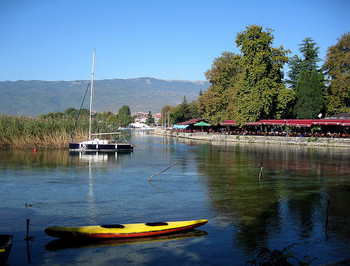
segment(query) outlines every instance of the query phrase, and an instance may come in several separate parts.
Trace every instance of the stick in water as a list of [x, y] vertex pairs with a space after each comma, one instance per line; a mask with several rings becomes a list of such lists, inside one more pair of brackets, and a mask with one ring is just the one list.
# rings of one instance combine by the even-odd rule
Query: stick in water
[[168, 170], [169, 169], [179, 161], [178, 159], [177, 161], [172, 164], [167, 168], [162, 171], [161, 171], [156, 174], [152, 175], [148, 180], [148, 182], [149, 182], [151, 178], [155, 176]]
[[263, 175], [263, 167], [261, 167], [260, 170], [259, 177], [259, 181], [260, 181]]

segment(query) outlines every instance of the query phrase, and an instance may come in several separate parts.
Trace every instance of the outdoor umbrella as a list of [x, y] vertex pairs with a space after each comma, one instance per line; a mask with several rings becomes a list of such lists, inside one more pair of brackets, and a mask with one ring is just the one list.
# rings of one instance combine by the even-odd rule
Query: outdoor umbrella
[[201, 126], [201, 131], [203, 131], [203, 126], [205, 126], [209, 127], [211, 125], [203, 121], [200, 122], [193, 125], [196, 126]]

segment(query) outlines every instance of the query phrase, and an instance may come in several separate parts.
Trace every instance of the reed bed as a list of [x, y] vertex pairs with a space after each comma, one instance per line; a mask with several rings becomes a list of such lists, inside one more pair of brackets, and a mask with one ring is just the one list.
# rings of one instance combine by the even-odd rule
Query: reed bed
[[[46, 149], [57, 148], [68, 148], [68, 143], [71, 137], [71, 133], [75, 122], [73, 118], [64, 116], [59, 118], [46, 118], [42, 116], [38, 117], [4, 115], [0, 115], [0, 149], [15, 149], [19, 148], [23, 149], [36, 148]], [[87, 138], [88, 132], [88, 119], [81, 118], [75, 129], [74, 139], [80, 141]]]

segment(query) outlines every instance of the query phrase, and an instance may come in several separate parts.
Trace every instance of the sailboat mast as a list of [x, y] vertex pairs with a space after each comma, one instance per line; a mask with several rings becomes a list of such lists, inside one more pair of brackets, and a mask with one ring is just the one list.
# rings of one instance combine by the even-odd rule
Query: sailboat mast
[[92, 116], [92, 110], [93, 94], [93, 89], [94, 75], [94, 71], [95, 55], [95, 49], [93, 52], [92, 73], [91, 82], [91, 88], [90, 103], [90, 107], [89, 124], [89, 140], [91, 140], [91, 132]]

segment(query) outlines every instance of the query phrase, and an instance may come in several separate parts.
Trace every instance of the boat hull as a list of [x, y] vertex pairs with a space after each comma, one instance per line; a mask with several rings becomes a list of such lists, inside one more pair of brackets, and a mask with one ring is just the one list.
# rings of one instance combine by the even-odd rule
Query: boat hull
[[132, 144], [124, 143], [104, 144], [91, 144], [73, 143], [69, 143], [69, 151], [79, 151], [77, 152], [84, 151], [89, 151], [108, 152], [127, 151], [131, 151], [133, 150], [133, 146]]
[[46, 228], [45, 233], [50, 236], [58, 238], [77, 238], [109, 239], [113, 238], [116, 239], [131, 238], [155, 236], [180, 232], [191, 230], [195, 228], [203, 225], [207, 223], [207, 220], [201, 219], [202, 220], [181, 221], [173, 222], [145, 223], [129, 224], [107, 225], [86, 226], [74, 227], [59, 227], [55, 226]]
[[13, 241], [13, 239], [12, 235], [0, 235], [0, 265], [5, 265], [7, 261], [12, 245]]

